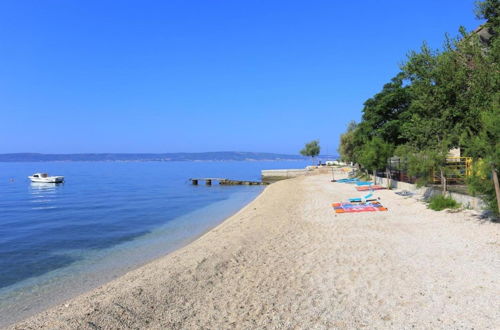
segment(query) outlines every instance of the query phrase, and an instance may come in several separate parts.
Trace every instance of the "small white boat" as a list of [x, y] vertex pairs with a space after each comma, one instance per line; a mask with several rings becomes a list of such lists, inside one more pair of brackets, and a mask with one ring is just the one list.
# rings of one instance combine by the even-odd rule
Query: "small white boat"
[[46, 173], [36, 173], [31, 176], [27, 177], [33, 182], [46, 183], [60, 183], [64, 181], [64, 177], [62, 176], [50, 176]]

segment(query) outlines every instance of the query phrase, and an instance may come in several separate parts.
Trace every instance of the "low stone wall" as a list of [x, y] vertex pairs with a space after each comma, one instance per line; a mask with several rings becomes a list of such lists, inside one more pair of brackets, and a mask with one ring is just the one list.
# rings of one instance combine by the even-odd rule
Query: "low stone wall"
[[271, 183], [277, 181], [295, 177], [303, 175], [305, 175], [310, 171], [306, 169], [278, 169], [276, 170], [262, 170], [261, 173], [262, 181], [266, 183]]
[[304, 169], [286, 169], [266, 170], [262, 170], [261, 173], [262, 182], [268, 183], [304, 175], [329, 174], [335, 175], [335, 178], [340, 177], [345, 177], [346, 173], [339, 168], [334, 166], [308, 166]]
[[481, 199], [477, 197], [470, 196], [458, 193], [452, 192], [448, 192], [447, 194], [453, 199], [459, 203], [461, 203], [464, 207], [469, 208], [480, 211], [486, 209], [487, 207], [486, 203]]
[[[398, 189], [410, 191], [422, 196], [425, 200], [435, 195], [442, 194], [442, 190], [431, 187], [421, 187], [419, 188], [414, 184], [407, 183], [394, 180], [391, 180], [391, 189]], [[450, 197], [463, 206], [463, 207], [480, 211], [484, 210], [486, 206], [485, 202], [480, 198], [463, 194], [452, 192], [447, 192], [446, 195]], [[387, 179], [385, 178], [377, 177], [376, 181], [379, 185], [383, 186], [387, 186]]]
[[308, 166], [307, 169], [314, 172], [316, 174], [325, 174], [332, 173], [332, 169], [337, 169], [337, 167], [329, 166]]

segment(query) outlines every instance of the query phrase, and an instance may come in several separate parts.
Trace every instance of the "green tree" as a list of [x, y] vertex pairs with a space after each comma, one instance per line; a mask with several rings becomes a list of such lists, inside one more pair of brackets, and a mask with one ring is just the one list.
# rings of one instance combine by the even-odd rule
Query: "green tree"
[[378, 93], [373, 97], [365, 101], [363, 111], [362, 124], [358, 133], [359, 135], [363, 135], [366, 141], [375, 136], [380, 136], [383, 140], [398, 144], [407, 142], [402, 136], [401, 131], [402, 123], [404, 123], [408, 115], [407, 111], [410, 104], [410, 98], [409, 87], [404, 85], [404, 73], [399, 73], [396, 77], [392, 78], [390, 82], [384, 85], [381, 92]]
[[407, 163], [410, 175], [418, 176], [420, 183], [426, 183], [433, 171], [438, 171], [443, 187], [443, 192], [447, 190], [446, 178], [447, 174], [446, 160], [449, 149], [458, 147], [462, 149], [466, 148], [467, 139], [462, 138], [466, 132], [476, 134], [480, 128], [479, 120], [481, 108], [476, 105], [482, 102], [477, 96], [478, 91], [473, 88], [479, 62], [475, 63], [473, 55], [479, 56], [481, 52], [476, 43], [467, 40], [467, 34], [461, 29], [462, 39], [451, 39], [447, 37], [443, 52], [431, 51], [425, 43], [419, 52], [410, 53], [408, 62], [403, 66], [403, 70], [410, 81], [411, 102], [408, 109], [410, 115], [408, 120], [403, 124], [403, 135], [406, 139], [408, 148], [399, 150], [405, 150]]
[[338, 150], [339, 153], [343, 162], [355, 162], [355, 153], [357, 147], [355, 143], [355, 132], [357, 125], [355, 121], [351, 121], [348, 125], [346, 133], [341, 134], [340, 139]]
[[396, 147], [394, 154], [399, 157], [409, 175], [417, 178], [417, 185], [421, 186], [430, 183], [431, 175], [434, 171], [438, 171], [441, 179], [443, 192], [447, 191], [446, 178], [447, 172], [446, 159], [449, 150], [445, 147], [441, 147], [438, 145], [433, 148], [419, 149], [415, 148], [407, 144]]
[[387, 168], [388, 159], [393, 155], [394, 145], [385, 141], [379, 137], [375, 137], [364, 145], [359, 152], [358, 159], [359, 162], [364, 168], [373, 172], [374, 180], [375, 182], [376, 172], [378, 170], [383, 170]]
[[409, 115], [402, 125], [402, 134], [410, 145], [420, 150], [429, 148], [430, 150], [458, 147], [461, 133], [468, 127], [473, 127], [478, 120], [474, 120], [478, 113], [467, 107], [467, 102], [464, 96], [469, 88], [467, 73], [458, 59], [451, 40], [447, 39], [444, 52], [433, 51], [424, 43], [419, 52], [411, 52], [407, 62], [402, 68], [410, 83], [409, 92], [411, 96], [411, 102], [408, 108]]
[[311, 157], [314, 164], [314, 157], [318, 156], [320, 152], [320, 149], [319, 140], [314, 140], [310, 142], [305, 144], [305, 146], [300, 152], [300, 154], [307, 157]]
[[498, 179], [498, 174], [500, 166], [500, 91], [495, 94], [496, 99], [491, 109], [482, 113], [482, 121], [483, 127], [479, 134], [472, 138], [470, 152], [476, 154], [480, 160], [476, 162], [473, 176], [469, 178], [469, 188], [471, 192], [481, 194], [489, 205], [490, 209], [500, 214], [500, 189]]
[[476, 1], [475, 6], [475, 11], [476, 17], [482, 19], [486, 19], [490, 23], [494, 23], [492, 24], [498, 23], [500, 16], [500, 0], [486, 0], [484, 1]]
[[464, 136], [464, 141], [467, 141], [465, 152], [475, 159], [473, 175], [467, 180], [470, 192], [480, 194], [492, 210], [500, 215], [500, 189], [498, 181], [498, 175], [500, 164], [500, 41], [498, 37], [500, 33], [500, 0], [487, 0], [476, 3], [476, 13], [479, 18], [483, 18], [487, 20], [483, 28], [487, 29], [489, 40], [472, 35], [469, 37], [470, 41], [465, 44], [469, 49], [469, 63], [474, 68], [471, 80], [470, 106], [479, 109], [480, 115], [480, 129], [476, 132], [468, 132]]

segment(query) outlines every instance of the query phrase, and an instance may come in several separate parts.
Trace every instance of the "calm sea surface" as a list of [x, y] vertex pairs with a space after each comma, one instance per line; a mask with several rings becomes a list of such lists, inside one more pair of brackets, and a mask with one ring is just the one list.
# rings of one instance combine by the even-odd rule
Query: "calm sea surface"
[[[187, 179], [191, 177], [224, 177], [236, 179], [259, 180], [261, 169], [286, 168], [304, 168], [307, 162], [270, 162], [86, 162], [0, 163], [0, 326], [20, 319], [112, 279], [138, 266], [183, 246], [219, 223], [256, 197], [264, 189], [259, 186], [191, 186]], [[27, 176], [36, 172], [47, 172], [51, 175], [65, 175], [66, 183], [57, 185], [29, 183]]]

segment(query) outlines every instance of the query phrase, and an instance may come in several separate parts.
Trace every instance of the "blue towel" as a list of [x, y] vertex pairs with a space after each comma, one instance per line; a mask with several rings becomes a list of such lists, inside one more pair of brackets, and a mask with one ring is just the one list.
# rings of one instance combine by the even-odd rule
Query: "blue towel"
[[357, 178], [345, 178], [347, 179], [343, 179], [337, 180], [337, 182], [346, 183], [355, 182], [360, 180]]
[[356, 185], [359, 186], [371, 185], [374, 183], [372, 182], [363, 181], [360, 181], [356, 182]]

